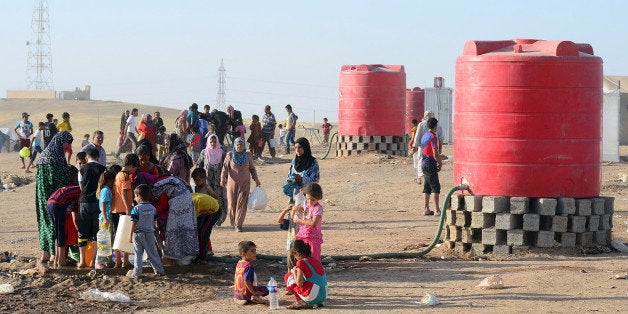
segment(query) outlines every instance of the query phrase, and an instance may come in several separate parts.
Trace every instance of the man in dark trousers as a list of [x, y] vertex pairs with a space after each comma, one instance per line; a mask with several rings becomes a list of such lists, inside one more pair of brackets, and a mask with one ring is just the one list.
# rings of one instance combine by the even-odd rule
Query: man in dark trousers
[[101, 211], [99, 207], [99, 201], [96, 195], [99, 180], [101, 175], [107, 168], [98, 162], [99, 156], [99, 149], [91, 148], [86, 151], [86, 155], [88, 162], [81, 167], [80, 172], [82, 179], [80, 184], [81, 192], [78, 219], [77, 223], [78, 227], [78, 242], [80, 258], [77, 268], [85, 267], [89, 262], [94, 260], [95, 254], [91, 256], [86, 256], [86, 251], [87, 241], [96, 241], [96, 235], [99, 229], [98, 218]]

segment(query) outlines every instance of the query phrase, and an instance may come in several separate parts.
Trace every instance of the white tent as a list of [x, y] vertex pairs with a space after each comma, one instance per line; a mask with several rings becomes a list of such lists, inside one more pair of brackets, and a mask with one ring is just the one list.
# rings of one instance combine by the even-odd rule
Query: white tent
[[620, 92], [617, 88], [616, 90], [604, 91], [603, 102], [602, 127], [602, 160], [607, 161], [619, 162], [620, 122]]

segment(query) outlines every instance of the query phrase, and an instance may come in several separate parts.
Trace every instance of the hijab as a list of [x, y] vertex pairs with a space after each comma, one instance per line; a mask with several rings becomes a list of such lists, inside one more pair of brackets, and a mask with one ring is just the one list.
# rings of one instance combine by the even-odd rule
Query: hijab
[[168, 167], [174, 159], [180, 158], [184, 158], [184, 161], [186, 169], [191, 169], [192, 164], [192, 160], [187, 151], [186, 145], [184, 140], [175, 133], [171, 133], [169, 137], [169, 152], [162, 160], [162, 166]]
[[66, 143], [72, 144], [73, 140], [73, 136], [67, 131], [61, 131], [53, 137], [48, 145], [44, 150], [41, 155], [38, 161], [38, 164], [57, 164], [64, 167], [68, 167], [67, 161], [65, 157], [63, 145]]
[[[213, 134], [209, 136], [205, 150], [206, 156], [206, 162], [211, 165], [219, 164], [222, 160], [223, 151], [220, 145], [219, 139], [218, 139], [217, 135]], [[211, 148], [210, 141], [212, 137], [216, 139], [216, 147], [218, 148]]]
[[139, 141], [138, 140], [137, 147], [142, 146], [142, 145], [147, 147], [149, 149], [150, 153], [149, 161], [154, 164], [158, 166], [159, 162], [153, 153], [153, 147], [152, 143], [148, 140], [147, 139], [143, 139]]
[[298, 142], [303, 149], [303, 154], [300, 156], [296, 155], [294, 159], [295, 161], [295, 169], [298, 173], [308, 169], [312, 165], [316, 159], [312, 155], [309, 141], [306, 138], [302, 137], [298, 139], [297, 138], [296, 143]]
[[233, 156], [233, 160], [236, 165], [242, 165], [246, 163], [248, 155], [246, 149], [245, 149], [241, 152], [237, 152], [236, 146], [237, 147], [238, 142], [244, 143], [244, 138], [240, 137], [239, 137], [235, 139], [232, 151]]

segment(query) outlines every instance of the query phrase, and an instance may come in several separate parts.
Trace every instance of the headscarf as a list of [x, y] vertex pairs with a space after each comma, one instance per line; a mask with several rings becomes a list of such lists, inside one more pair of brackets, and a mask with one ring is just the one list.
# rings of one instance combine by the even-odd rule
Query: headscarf
[[239, 137], [235, 139], [232, 151], [233, 156], [233, 160], [236, 165], [242, 165], [246, 163], [248, 155], [246, 149], [241, 152], [237, 152], [237, 151], [236, 147], [238, 142], [244, 143], [244, 138], [240, 137]]
[[171, 163], [175, 159], [180, 158], [184, 158], [184, 161], [186, 169], [190, 169], [192, 165], [192, 160], [187, 151], [186, 145], [184, 140], [175, 133], [171, 133], [169, 137], [169, 153], [163, 157], [161, 164], [167, 168]]
[[146, 127], [150, 127], [155, 126], [155, 122], [153, 120], [151, 115], [150, 114], [146, 114], [142, 116], [142, 121]]
[[301, 156], [295, 155], [295, 169], [297, 172], [301, 172], [307, 169], [314, 163], [315, 159], [312, 155], [309, 141], [306, 138], [302, 137], [294, 141], [297, 143], [303, 148], [303, 153]]
[[148, 140], [147, 139], [143, 139], [139, 141], [138, 140], [137, 147], [144, 145], [148, 148], [150, 152], [149, 161], [154, 164], [158, 166], [159, 162], [153, 153], [153, 147], [152, 143]]
[[63, 145], [66, 143], [73, 143], [73, 136], [67, 131], [61, 131], [53, 137], [48, 145], [44, 150], [41, 155], [38, 161], [38, 164], [57, 164], [64, 167], [68, 167], [67, 161], [65, 157]]
[[[211, 165], [219, 164], [222, 160], [223, 151], [220, 145], [220, 143], [217, 135], [213, 134], [209, 136], [205, 150], [206, 156], [206, 162]], [[217, 148], [213, 149], [212, 149], [210, 144], [209, 144], [212, 137], [216, 139], [216, 144]]]

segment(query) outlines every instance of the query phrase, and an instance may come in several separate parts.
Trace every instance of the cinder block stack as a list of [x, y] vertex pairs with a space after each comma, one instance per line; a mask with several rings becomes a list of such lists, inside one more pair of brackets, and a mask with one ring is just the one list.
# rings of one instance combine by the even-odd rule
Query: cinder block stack
[[399, 156], [408, 156], [408, 136], [346, 136], [340, 135], [336, 143], [336, 157], [356, 155], [367, 152], [374, 152]]
[[596, 244], [606, 245], [611, 242], [612, 217], [614, 210], [614, 197], [602, 197], [586, 199], [562, 198], [541, 198], [490, 196], [473, 196], [453, 195], [446, 213], [444, 246], [459, 252], [467, 252], [471, 251], [475, 254], [489, 253], [498, 254], [508, 254], [532, 247], [550, 248], [560, 246], [564, 247], [589, 246]]

